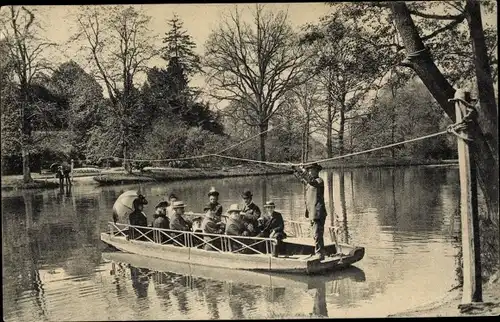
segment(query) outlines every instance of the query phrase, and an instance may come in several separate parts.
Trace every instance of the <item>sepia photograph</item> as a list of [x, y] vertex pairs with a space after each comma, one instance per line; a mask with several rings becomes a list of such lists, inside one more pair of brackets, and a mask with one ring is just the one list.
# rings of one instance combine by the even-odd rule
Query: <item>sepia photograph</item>
[[0, 5], [0, 64], [2, 279], [3, 320], [10, 322], [72, 321], [211, 320], [356, 318], [457, 317], [500, 316], [500, 245], [498, 117], [498, 49], [497, 2], [492, 0], [396, 1], [94, 4], [72, 5]]

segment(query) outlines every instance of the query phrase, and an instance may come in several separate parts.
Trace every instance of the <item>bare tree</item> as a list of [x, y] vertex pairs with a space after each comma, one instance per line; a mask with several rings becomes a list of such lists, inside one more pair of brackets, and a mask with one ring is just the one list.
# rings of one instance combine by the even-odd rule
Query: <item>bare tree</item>
[[[308, 31], [303, 40], [311, 45], [312, 49], [316, 54], [316, 76], [319, 80], [324, 93], [324, 104], [327, 111], [316, 111], [326, 130], [327, 143], [326, 145], [328, 158], [333, 156], [333, 132], [337, 132], [338, 150], [340, 154], [344, 154], [344, 139], [346, 122], [351, 119], [357, 117], [356, 109], [363, 100], [370, 89], [374, 88], [374, 81], [382, 75], [380, 59], [376, 56], [376, 48], [366, 43], [361, 35], [347, 23], [343, 21], [343, 17], [337, 13], [326, 18], [319, 26], [308, 26]], [[333, 127], [336, 122], [339, 128]]]
[[216, 99], [240, 102], [236, 106], [240, 107], [238, 114], [245, 123], [251, 126], [260, 128], [260, 160], [266, 160], [265, 143], [270, 119], [284, 103], [283, 96], [290, 90], [299, 84], [303, 79], [303, 66], [308, 57], [301, 49], [298, 42], [298, 37], [294, 32], [288, 22], [287, 13], [282, 11], [275, 13], [265, 11], [263, 5], [257, 5], [253, 17], [253, 24], [245, 23], [237, 9], [212, 32], [206, 44], [204, 66], [207, 70], [207, 80], [212, 90], [211, 95]]
[[20, 134], [8, 136], [20, 147], [23, 163], [23, 182], [28, 183], [33, 181], [31, 176], [30, 163], [30, 153], [40, 139], [35, 140], [33, 136], [35, 120], [44, 118], [46, 111], [43, 104], [39, 104], [31, 90], [36, 79], [42, 75], [43, 71], [50, 69], [50, 62], [43, 56], [43, 52], [56, 44], [39, 37], [41, 26], [35, 18], [34, 11], [24, 7], [11, 6], [3, 8], [0, 15], [3, 40], [6, 51], [5, 59], [9, 61], [12, 67], [12, 71], [9, 80], [17, 84], [17, 102], [13, 102], [15, 109], [18, 115], [14, 129]]
[[306, 82], [296, 87], [292, 91], [293, 95], [298, 103], [299, 109], [298, 109], [300, 117], [302, 121], [302, 131], [301, 135], [302, 141], [302, 145], [301, 162], [307, 162], [309, 155], [309, 143], [311, 134], [318, 130], [314, 126], [317, 118], [315, 112], [322, 103], [320, 97], [321, 91], [316, 78], [311, 78]]
[[131, 125], [131, 116], [134, 112], [134, 78], [140, 73], [146, 71], [148, 61], [159, 53], [153, 47], [153, 36], [148, 28], [150, 18], [132, 6], [106, 6], [106, 11], [100, 6], [84, 6], [77, 16], [79, 29], [72, 40], [83, 40], [84, 44], [81, 48], [89, 54], [89, 60], [93, 62], [95, 76], [104, 84], [110, 99], [114, 116], [119, 119], [120, 129], [116, 138], [121, 146], [124, 162], [124, 167], [128, 172], [132, 170], [128, 161], [130, 144], [129, 142]]

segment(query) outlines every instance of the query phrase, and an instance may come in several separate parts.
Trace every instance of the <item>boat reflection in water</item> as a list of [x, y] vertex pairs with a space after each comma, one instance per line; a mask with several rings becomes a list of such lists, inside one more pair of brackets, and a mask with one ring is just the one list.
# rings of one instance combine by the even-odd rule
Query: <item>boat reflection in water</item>
[[[111, 272], [118, 286], [127, 282], [117, 280], [130, 278], [137, 298], [145, 298], [151, 290], [149, 286], [151, 283], [164, 311], [168, 312], [175, 306], [182, 313], [187, 314], [193, 309], [201, 310], [200, 307], [204, 302], [210, 319], [221, 319], [221, 306], [228, 307], [233, 319], [240, 319], [249, 318], [248, 312], [256, 312], [261, 318], [265, 313], [261, 307], [262, 300], [268, 303], [287, 303], [286, 294], [292, 292], [313, 291], [314, 304], [310, 311], [309, 316], [328, 317], [327, 300], [327, 289], [331, 289], [334, 295], [338, 295], [338, 287], [342, 288], [341, 296], [346, 296], [349, 303], [350, 290], [348, 285], [353, 282], [358, 283], [366, 280], [364, 271], [354, 266], [323, 276], [310, 276], [270, 273], [261, 273], [238, 270], [232, 270], [165, 261], [158, 259], [120, 252], [106, 252], [102, 254], [104, 262], [111, 263]], [[189, 300], [187, 294], [188, 290], [195, 293], [195, 301]], [[307, 309], [301, 308], [306, 313]]]

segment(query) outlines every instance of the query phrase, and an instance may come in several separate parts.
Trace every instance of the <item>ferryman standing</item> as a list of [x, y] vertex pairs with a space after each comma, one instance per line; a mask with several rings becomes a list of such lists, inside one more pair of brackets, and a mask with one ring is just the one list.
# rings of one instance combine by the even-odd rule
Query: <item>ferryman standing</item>
[[323, 260], [325, 256], [324, 241], [324, 227], [327, 215], [324, 197], [324, 181], [319, 176], [319, 172], [323, 169], [318, 163], [313, 163], [304, 167], [294, 168], [295, 174], [306, 186], [306, 195], [305, 202], [306, 208], [305, 217], [307, 218], [311, 217], [313, 229], [315, 245], [315, 252], [311, 257], [316, 258]]

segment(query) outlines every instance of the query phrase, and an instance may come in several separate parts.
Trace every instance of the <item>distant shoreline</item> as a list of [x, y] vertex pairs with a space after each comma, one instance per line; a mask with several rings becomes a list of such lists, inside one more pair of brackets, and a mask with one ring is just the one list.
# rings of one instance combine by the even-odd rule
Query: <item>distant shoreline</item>
[[[278, 167], [259, 164], [248, 164], [230, 167], [208, 168], [162, 168], [146, 167], [144, 172], [136, 170], [131, 174], [125, 173], [122, 168], [102, 169], [93, 168], [94, 170], [89, 169], [81, 172], [81, 169], [75, 169], [73, 176], [73, 185], [90, 184], [95, 184], [101, 186], [117, 185], [150, 182], [171, 182], [185, 180], [191, 180], [268, 175], [287, 174], [291, 174], [292, 170], [282, 167]], [[323, 165], [325, 169], [349, 169], [353, 168], [394, 167], [417, 166], [425, 165], [430, 166], [450, 166], [458, 164], [458, 160], [413, 160], [409, 159], [389, 160], [385, 159], [373, 160], [365, 161], [353, 161], [348, 163], [330, 162]], [[32, 173], [34, 182], [30, 184], [24, 184], [22, 181], [22, 175], [10, 175], [1, 177], [1, 190], [48, 189], [54, 189], [59, 188], [59, 181], [53, 173], [45, 174]]]

